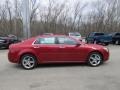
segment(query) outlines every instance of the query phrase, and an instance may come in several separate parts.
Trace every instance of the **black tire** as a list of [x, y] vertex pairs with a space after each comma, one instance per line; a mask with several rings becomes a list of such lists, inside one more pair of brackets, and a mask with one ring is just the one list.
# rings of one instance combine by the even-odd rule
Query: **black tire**
[[115, 44], [115, 41], [112, 41], [112, 44]]
[[[30, 54], [26, 54], [21, 57], [21, 62], [20, 63], [23, 68], [27, 70], [30, 70], [36, 67], [37, 63], [37, 60], [35, 56]], [[26, 65], [25, 66], [25, 64], [26, 64]]]
[[[87, 62], [88, 60], [88, 65], [94, 67], [96, 67], [102, 64], [103, 62], [103, 56], [98, 52], [92, 52], [89, 56]], [[100, 60], [95, 59], [95, 57], [92, 61], [92, 57], [95, 55], [97, 55], [97, 58]]]

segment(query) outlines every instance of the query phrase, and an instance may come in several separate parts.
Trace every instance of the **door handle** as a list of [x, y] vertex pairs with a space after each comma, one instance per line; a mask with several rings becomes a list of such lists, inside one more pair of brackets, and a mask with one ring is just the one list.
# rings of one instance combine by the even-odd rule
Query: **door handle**
[[35, 48], [40, 48], [40, 46], [32, 46]]
[[59, 48], [66, 48], [64, 46], [60, 46]]

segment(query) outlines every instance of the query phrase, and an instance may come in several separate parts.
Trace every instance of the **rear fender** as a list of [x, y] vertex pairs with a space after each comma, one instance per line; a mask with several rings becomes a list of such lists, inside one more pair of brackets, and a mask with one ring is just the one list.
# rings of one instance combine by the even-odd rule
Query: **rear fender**
[[35, 56], [37, 60], [38, 64], [39, 62], [40, 64], [39, 59], [35, 51], [31, 49], [25, 49], [23, 50], [18, 54], [19, 58], [18, 56], [19, 63], [20, 61], [22, 56], [26, 54], [31, 54]]

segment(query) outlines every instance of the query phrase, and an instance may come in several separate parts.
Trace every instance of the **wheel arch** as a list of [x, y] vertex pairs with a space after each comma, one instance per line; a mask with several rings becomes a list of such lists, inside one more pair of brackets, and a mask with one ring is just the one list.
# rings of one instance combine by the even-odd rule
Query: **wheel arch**
[[39, 62], [38, 58], [36, 54], [32, 52], [23, 52], [19, 54], [19, 64], [21, 61], [22, 56], [23, 56], [27, 54], [31, 55], [35, 57], [37, 61], [38, 64]]
[[90, 51], [87, 56], [87, 59], [86, 59], [88, 62], [89, 56], [93, 53], [99, 53], [102, 57], [103, 60], [104, 58], [104, 56], [102, 52], [98, 50], [92, 50], [94, 51]]

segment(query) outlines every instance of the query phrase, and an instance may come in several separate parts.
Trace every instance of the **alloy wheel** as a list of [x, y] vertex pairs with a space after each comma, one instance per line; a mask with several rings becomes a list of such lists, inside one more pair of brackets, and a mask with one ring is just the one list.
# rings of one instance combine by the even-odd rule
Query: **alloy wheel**
[[101, 64], [102, 62], [102, 56], [98, 53], [94, 53], [90, 55], [89, 60], [89, 64], [92, 66], [97, 66]]
[[24, 55], [22, 58], [21, 65], [22, 65], [24, 69], [33, 69], [35, 67], [36, 63], [36, 59], [31, 55]]

